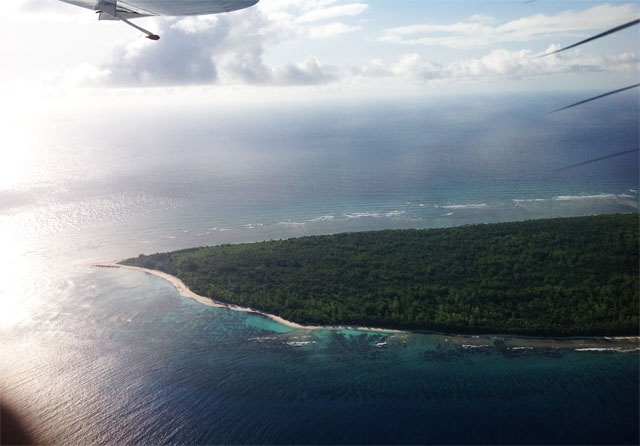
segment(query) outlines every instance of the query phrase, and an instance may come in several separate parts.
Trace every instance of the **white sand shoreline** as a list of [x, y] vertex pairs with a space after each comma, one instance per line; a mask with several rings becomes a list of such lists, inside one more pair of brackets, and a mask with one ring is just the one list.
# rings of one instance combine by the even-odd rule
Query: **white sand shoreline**
[[[511, 335], [489, 334], [455, 334], [424, 332], [426, 334], [441, 336], [445, 342], [449, 342], [465, 347], [487, 347], [487, 341], [499, 339], [508, 339], [510, 343], [509, 348], [571, 348], [580, 351], [613, 351], [623, 349], [631, 349], [626, 351], [640, 351], [640, 336], [627, 336], [544, 338]], [[235, 311], [258, 314], [290, 328], [306, 330], [348, 330], [372, 332], [390, 334], [408, 334], [413, 332], [400, 330], [357, 326], [309, 326], [296, 323], [275, 315], [251, 308], [225, 303], [194, 293], [178, 278], [162, 271], [120, 264], [114, 261], [92, 263], [92, 266], [106, 268], [119, 268], [142, 272], [167, 280], [176, 288], [181, 296], [193, 299], [206, 306], [221, 308]]]
[[314, 326], [302, 325], [285, 319], [279, 316], [271, 314], [252, 308], [229, 304], [196, 294], [192, 291], [178, 278], [162, 271], [126, 265], [115, 262], [98, 262], [91, 265], [95, 267], [112, 268], [119, 268], [137, 271], [159, 277], [171, 283], [178, 291], [181, 296], [193, 299], [202, 304], [207, 306], [226, 309], [234, 311], [259, 314], [283, 325], [291, 328], [309, 330], [346, 330], [367, 331], [385, 333], [406, 333], [405, 331], [370, 327], [352, 326]]

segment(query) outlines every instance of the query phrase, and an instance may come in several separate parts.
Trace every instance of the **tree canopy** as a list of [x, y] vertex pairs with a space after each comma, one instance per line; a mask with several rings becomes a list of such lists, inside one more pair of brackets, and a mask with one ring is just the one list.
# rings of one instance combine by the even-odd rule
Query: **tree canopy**
[[502, 333], [552, 336], [615, 335], [637, 335], [639, 327], [639, 216], [635, 213], [477, 225], [443, 229], [372, 231], [308, 237], [246, 244], [226, 245], [139, 256], [122, 263], [162, 271], [178, 277], [195, 293], [228, 303], [254, 308], [303, 324], [375, 326], [385, 328], [473, 333]]

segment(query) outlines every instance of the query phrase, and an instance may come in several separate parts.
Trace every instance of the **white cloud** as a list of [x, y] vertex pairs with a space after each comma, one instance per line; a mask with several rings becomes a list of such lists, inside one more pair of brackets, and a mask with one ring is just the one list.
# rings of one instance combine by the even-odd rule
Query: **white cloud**
[[375, 59], [363, 67], [354, 70], [357, 75], [371, 80], [385, 78], [417, 82], [428, 82], [433, 81], [454, 83], [465, 81], [475, 81], [487, 83], [498, 83], [504, 80], [537, 77], [570, 73], [581, 73], [586, 71], [599, 72], [637, 72], [640, 68], [640, 60], [637, 54], [627, 52], [611, 56], [594, 55], [586, 56], [578, 54], [570, 56], [566, 55], [536, 58], [534, 53], [528, 50], [510, 51], [496, 48], [483, 56], [457, 60], [445, 65], [425, 60], [416, 52], [399, 57], [395, 62], [388, 63]]
[[41, 24], [57, 22], [74, 22], [81, 21], [87, 18], [87, 9], [82, 8], [56, 0], [16, 0], [3, 4], [3, 18], [18, 22], [23, 22], [32, 23], [37, 20]]
[[116, 45], [108, 59], [98, 67], [99, 71], [109, 71], [109, 77], [99, 79], [87, 78], [85, 84], [90, 85], [101, 84], [109, 86], [155, 86], [209, 84], [215, 82], [218, 76], [218, 70], [213, 58], [214, 52], [229, 38], [230, 26], [223, 18], [216, 26], [198, 28], [191, 26], [194, 22], [158, 21], [151, 25], [144, 24], [149, 28], [161, 30], [162, 39], [158, 42], [152, 42], [141, 37], [125, 44]]
[[457, 49], [468, 49], [511, 42], [523, 42], [598, 29], [602, 30], [628, 22], [629, 18], [637, 15], [637, 7], [632, 4], [618, 5], [603, 4], [580, 12], [567, 11], [552, 15], [544, 15], [540, 14], [508, 22], [501, 25], [491, 26], [487, 16], [473, 16], [469, 21], [443, 25], [425, 24], [419, 24], [386, 29], [378, 40], [382, 42], [406, 45], [416, 45], [439, 46]]
[[[258, 3], [258, 9], [265, 17], [271, 30], [277, 29], [280, 35], [291, 37], [307, 36], [313, 39], [328, 38], [355, 31], [360, 30], [361, 26], [351, 25], [335, 19], [346, 19], [360, 15], [368, 9], [368, 5], [364, 3], [349, 3], [336, 6], [337, 0], [313, 0], [307, 1], [276, 0]], [[329, 24], [321, 22], [331, 21]]]
[[182, 31], [187, 34], [195, 34], [204, 32], [216, 26], [219, 19], [217, 15], [207, 15], [203, 16], [188, 17], [180, 19], [178, 21], [171, 25], [171, 28]]
[[309, 37], [313, 39], [324, 38], [331, 38], [336, 37], [340, 35], [352, 32], [361, 30], [361, 26], [349, 26], [339, 22], [333, 22], [323, 26], [314, 27], [309, 30]]
[[[144, 24], [162, 36], [160, 41], [154, 42], [141, 38], [115, 47], [109, 60], [91, 70], [82, 71], [84, 77], [73, 76], [79, 83], [86, 86], [143, 87], [197, 85], [313, 85], [330, 83], [339, 78], [336, 68], [321, 64], [316, 58], [310, 57], [298, 62], [291, 62], [278, 66], [267, 66], [264, 61], [265, 48], [284, 39], [283, 30], [273, 26], [269, 16], [255, 9], [231, 14], [175, 19], [154, 19], [150, 25]], [[325, 29], [325, 36], [349, 31], [339, 26]]]
[[[115, 44], [110, 56], [99, 63], [88, 64], [47, 78], [47, 85], [59, 84], [69, 88], [75, 85], [98, 87], [143, 87], [204, 86], [231, 87], [252, 85], [267, 87], [327, 85], [342, 86], [361, 85], [380, 80], [405, 87], [417, 85], [468, 82], [499, 83], [506, 79], [536, 78], [556, 74], [584, 72], [616, 72], [637, 73], [639, 69], [638, 54], [629, 51], [608, 55], [592, 54], [586, 51], [574, 51], [538, 59], [532, 49], [493, 48], [455, 59], [449, 53], [444, 56], [415, 47], [409, 54], [392, 55], [376, 52], [376, 43], [339, 37], [361, 30], [364, 23], [350, 24], [332, 20], [336, 17], [356, 16], [367, 8], [363, 3], [339, 4], [338, 0], [310, 0], [306, 3], [295, 0], [265, 0], [256, 7], [228, 14], [182, 18], [160, 18], [146, 19], [140, 24], [163, 36], [159, 42], [152, 42], [141, 37]], [[386, 35], [406, 44], [417, 37], [421, 45], [428, 41], [451, 47], [486, 44], [552, 33], [575, 32], [578, 27], [593, 26], [598, 20], [611, 21], [628, 11], [629, 5], [614, 6], [605, 5], [576, 13], [565, 12], [552, 16], [533, 16], [494, 26], [494, 19], [487, 16], [473, 16], [469, 21], [443, 25], [416, 25], [388, 30]], [[330, 46], [327, 51], [313, 39], [335, 38], [338, 45], [354, 44], [354, 48], [367, 49], [368, 53], [355, 50], [349, 53], [359, 56], [336, 63]], [[336, 51], [343, 55], [348, 51], [345, 46]], [[279, 48], [296, 49], [290, 53]]]
[[8, 6], [11, 7], [11, 2], [12, 4], [16, 11], [28, 13], [39, 12], [51, 11], [55, 11], [59, 10], [60, 3], [56, 1], [50, 0], [16, 0], [18, 1], [10, 2], [8, 5], [3, 5], [4, 9]]
[[334, 19], [338, 17], [351, 16], [356, 16], [361, 14], [368, 9], [368, 5], [361, 3], [354, 3], [350, 4], [328, 7], [314, 9], [305, 13], [298, 17], [298, 21], [302, 23], [311, 22], [317, 22], [317, 21]]
[[412, 78], [422, 80], [428, 80], [439, 79], [447, 75], [447, 70], [442, 66], [433, 62], [423, 61], [420, 55], [414, 53], [402, 57], [391, 66], [391, 72], [395, 77], [402, 78]]
[[147, 19], [143, 26], [162, 36], [160, 41], [152, 42], [142, 38], [115, 46], [110, 57], [103, 63], [95, 66], [94, 72], [85, 71], [84, 79], [73, 78], [86, 86], [144, 87], [190, 85], [233, 85], [240, 84], [263, 85], [314, 85], [330, 83], [340, 79], [340, 69], [322, 64], [317, 58], [309, 55], [288, 61], [279, 65], [268, 66], [264, 60], [265, 51], [284, 42], [296, 41], [305, 36], [312, 39], [331, 38], [359, 30], [360, 26], [354, 26], [335, 21], [323, 23], [326, 19], [355, 16], [366, 10], [367, 5], [360, 3], [337, 4], [336, 0], [313, 0], [306, 2], [283, 0], [272, 0], [259, 3], [258, 7], [227, 14], [182, 18], [160, 19]]
[[243, 83], [257, 85], [266, 85], [274, 83], [274, 75], [273, 70], [268, 67], [264, 64], [261, 49], [257, 47], [249, 51], [237, 53], [225, 64], [225, 68], [223, 76], [223, 82], [232, 84], [237, 83]]
[[302, 63], [290, 64], [284, 67], [275, 70], [275, 85], [314, 85], [330, 83], [338, 79], [338, 74], [333, 72], [336, 71], [330, 67], [323, 66], [314, 58], [310, 58]]

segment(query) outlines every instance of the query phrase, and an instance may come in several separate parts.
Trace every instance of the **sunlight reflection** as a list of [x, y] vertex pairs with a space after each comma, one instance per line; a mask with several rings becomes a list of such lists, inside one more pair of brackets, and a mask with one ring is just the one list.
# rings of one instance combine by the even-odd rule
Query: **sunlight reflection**
[[34, 161], [34, 148], [38, 133], [29, 125], [25, 121], [15, 117], [9, 116], [3, 116], [2, 132], [0, 136], [0, 193], [18, 188], [27, 179], [30, 168]]
[[14, 203], [14, 207], [8, 206], [0, 210], [0, 268], [3, 275], [0, 284], [0, 330], [15, 328], [30, 321], [33, 316], [37, 306], [41, 305], [49, 293], [50, 285], [50, 270], [56, 267], [56, 263], [50, 260], [51, 250], [44, 248], [52, 243], [46, 234], [37, 235], [40, 228], [37, 222], [38, 218], [35, 212], [29, 206]]
[[3, 273], [3, 278], [0, 282], [0, 330], [14, 327], [29, 318], [34, 303], [30, 294], [26, 292], [25, 287], [34, 280], [30, 275], [31, 266], [29, 256], [24, 255], [26, 250], [26, 243], [17, 233], [16, 228], [9, 224], [9, 220], [5, 218], [0, 218], [0, 246], [2, 246], [2, 253], [0, 257], [0, 269]]

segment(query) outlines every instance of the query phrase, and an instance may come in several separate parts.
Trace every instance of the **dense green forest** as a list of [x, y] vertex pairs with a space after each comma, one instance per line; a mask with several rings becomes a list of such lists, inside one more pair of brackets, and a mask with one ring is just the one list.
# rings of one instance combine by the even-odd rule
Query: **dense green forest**
[[163, 271], [178, 277], [197, 294], [275, 314], [302, 324], [357, 325], [404, 329], [472, 333], [502, 333], [555, 336], [600, 335], [637, 335], [639, 328], [639, 215], [634, 214], [541, 220], [423, 230], [392, 230], [305, 237], [285, 240], [192, 249], [137, 257], [122, 263]]

